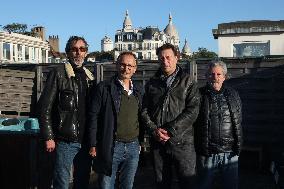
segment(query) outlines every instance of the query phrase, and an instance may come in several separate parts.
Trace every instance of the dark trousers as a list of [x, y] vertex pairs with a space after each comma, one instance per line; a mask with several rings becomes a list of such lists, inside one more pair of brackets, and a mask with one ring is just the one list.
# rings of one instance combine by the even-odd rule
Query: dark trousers
[[73, 189], [88, 189], [89, 187], [90, 171], [91, 173], [92, 162], [93, 158], [89, 155], [89, 147], [83, 145], [79, 152], [78, 153], [75, 157], [73, 161], [74, 165], [74, 170]]
[[196, 157], [194, 146], [190, 144], [182, 144], [172, 147], [168, 147], [164, 145], [156, 143], [152, 146], [151, 152], [152, 150], [154, 169], [156, 178], [157, 188], [169, 189], [174, 188], [173, 183], [174, 173], [178, 180], [178, 185], [180, 189], [192, 189], [196, 187], [196, 177], [195, 173]]

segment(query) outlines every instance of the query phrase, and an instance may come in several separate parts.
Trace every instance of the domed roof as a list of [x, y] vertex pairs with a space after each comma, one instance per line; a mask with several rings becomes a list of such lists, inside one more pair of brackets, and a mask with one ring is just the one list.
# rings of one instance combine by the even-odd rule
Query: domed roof
[[183, 49], [182, 48], [182, 53], [186, 55], [190, 55], [191, 53], [191, 51], [188, 44], [187, 40], [185, 38], [185, 43]]
[[170, 13], [169, 16], [169, 23], [164, 30], [165, 34], [169, 36], [174, 37], [172, 36], [178, 37], [178, 33], [175, 27], [172, 23], [172, 17]]
[[102, 39], [103, 44], [104, 43], [112, 43], [112, 41], [110, 37], [106, 36]]
[[128, 11], [129, 10], [126, 10], [126, 14], [123, 24], [123, 28], [126, 29], [131, 29], [132, 27], [132, 22], [129, 16]]

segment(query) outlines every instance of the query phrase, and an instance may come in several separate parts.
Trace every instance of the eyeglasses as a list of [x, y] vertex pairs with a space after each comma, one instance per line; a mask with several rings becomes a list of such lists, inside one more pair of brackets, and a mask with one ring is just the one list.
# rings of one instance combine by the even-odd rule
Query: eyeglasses
[[71, 50], [71, 52], [80, 52], [78, 51], [82, 52], [86, 52], [87, 50], [87, 48], [86, 47], [82, 47], [76, 48], [77, 47], [72, 47]]
[[132, 65], [123, 63], [119, 63], [121, 69], [126, 68], [126, 67], [129, 68], [135, 68], [136, 66], [137, 65]]

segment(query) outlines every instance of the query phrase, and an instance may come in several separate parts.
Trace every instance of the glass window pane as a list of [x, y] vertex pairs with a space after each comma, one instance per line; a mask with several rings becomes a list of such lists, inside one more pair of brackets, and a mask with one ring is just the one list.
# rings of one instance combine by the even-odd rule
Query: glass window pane
[[270, 47], [269, 42], [265, 43], [248, 43], [234, 44], [233, 47], [234, 47], [233, 52], [233, 56], [236, 57], [254, 56], [254, 57], [270, 55]]
[[3, 43], [3, 55], [4, 59], [9, 60], [10, 60], [10, 44], [8, 43]]
[[26, 46], [25, 49], [25, 60], [28, 61], [29, 61], [29, 47]]

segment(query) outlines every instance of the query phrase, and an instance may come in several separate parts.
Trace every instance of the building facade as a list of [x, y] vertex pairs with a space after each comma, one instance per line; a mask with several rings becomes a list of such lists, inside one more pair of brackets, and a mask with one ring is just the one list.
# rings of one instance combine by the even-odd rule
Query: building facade
[[41, 38], [41, 37], [45, 37], [44, 36], [36, 37], [29, 36], [16, 33], [11, 33], [3, 31], [0, 31], [0, 63], [47, 63], [48, 61], [48, 56], [49, 46], [48, 42]]
[[110, 37], [106, 36], [101, 40], [101, 51], [104, 52], [112, 51], [113, 49], [113, 42]]
[[170, 13], [169, 18], [169, 23], [164, 30], [165, 31], [160, 31], [158, 27], [153, 26], [149, 26], [145, 28], [132, 28], [132, 22], [129, 15], [128, 11], [126, 11], [125, 19], [124, 20], [122, 29], [116, 31], [114, 48], [115, 52], [115, 60], [121, 52], [126, 51], [130, 51], [136, 54], [138, 59], [147, 60], [157, 60], [156, 51], [157, 48], [166, 43], [170, 43], [178, 47], [180, 42], [178, 32], [172, 22], [172, 17]]
[[219, 57], [245, 57], [249, 56], [254, 57], [270, 55], [284, 55], [284, 20], [277, 21], [259, 20], [254, 21], [243, 21], [239, 22], [223, 23], [218, 25], [218, 29], [213, 29], [212, 32], [215, 39], [218, 39], [218, 51]]

